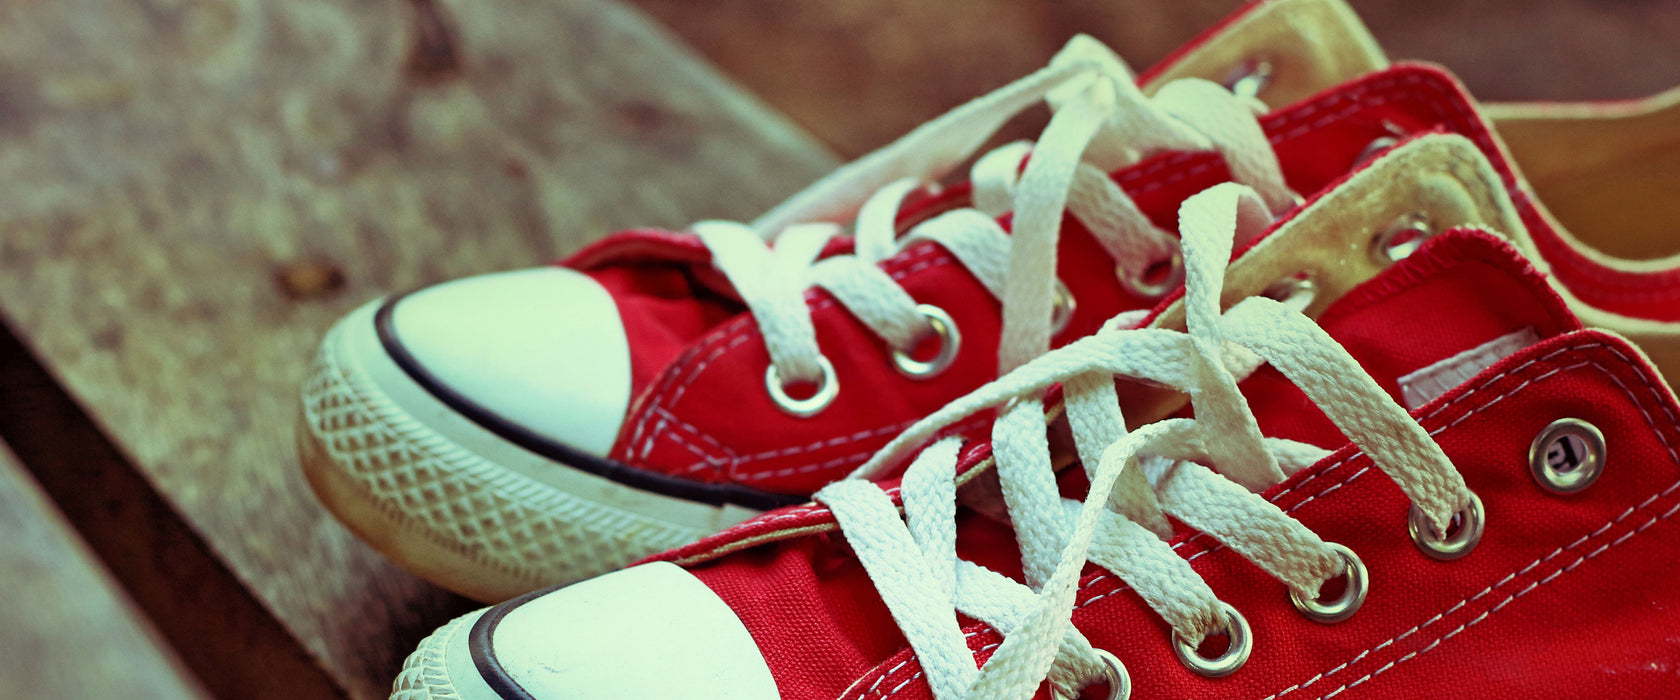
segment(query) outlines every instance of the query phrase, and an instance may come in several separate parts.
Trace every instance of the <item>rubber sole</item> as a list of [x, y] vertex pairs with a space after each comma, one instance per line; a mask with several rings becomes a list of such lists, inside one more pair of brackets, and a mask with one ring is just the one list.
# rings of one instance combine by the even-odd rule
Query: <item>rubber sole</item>
[[485, 611], [481, 610], [461, 616], [428, 635], [406, 659], [392, 687], [391, 700], [478, 700], [478, 698], [468, 698], [452, 676], [449, 661], [449, 648], [458, 635], [465, 634]]
[[297, 436], [300, 462], [308, 481], [326, 507], [360, 537], [401, 566], [445, 588], [484, 602], [497, 602], [541, 587], [569, 583], [609, 572], [648, 555], [686, 544], [754, 515], [756, 510], [698, 503], [635, 489], [532, 453], [480, 427], [429, 394], [392, 361], [380, 345], [373, 326], [377, 303], [359, 309], [334, 326], [320, 347], [302, 391], [302, 408]]

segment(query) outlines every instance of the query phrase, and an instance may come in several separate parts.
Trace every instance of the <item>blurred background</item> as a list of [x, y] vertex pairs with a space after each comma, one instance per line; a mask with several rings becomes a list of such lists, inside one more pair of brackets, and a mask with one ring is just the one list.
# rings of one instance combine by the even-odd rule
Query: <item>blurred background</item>
[[[844, 157], [858, 156], [939, 113], [1041, 66], [1072, 34], [1088, 33], [1112, 47], [1140, 72], [1244, 3], [1237, 0], [971, 0], [963, 3], [878, 0], [787, 2], [779, 0], [633, 0], [748, 89], [772, 104]], [[1392, 58], [1441, 62], [1455, 73], [1484, 101], [1597, 99], [1641, 96], [1680, 84], [1680, 2], [1669, 0], [1349, 0]]]
[[[0, 588], [0, 677], [7, 697], [385, 698], [404, 656], [436, 626], [476, 606], [396, 568], [327, 515], [302, 479], [293, 443], [299, 385], [322, 333], [347, 311], [384, 294], [477, 273], [539, 265], [625, 226], [681, 227], [701, 218], [749, 219], [806, 183], [956, 105], [1040, 67], [1075, 33], [1097, 36], [1141, 71], [1239, 6], [1239, 0], [310, 0], [16, 0], [0, 3]], [[1443, 62], [1483, 100], [1598, 99], [1642, 96], [1680, 84], [1680, 0], [1349, 0], [1393, 58]]]

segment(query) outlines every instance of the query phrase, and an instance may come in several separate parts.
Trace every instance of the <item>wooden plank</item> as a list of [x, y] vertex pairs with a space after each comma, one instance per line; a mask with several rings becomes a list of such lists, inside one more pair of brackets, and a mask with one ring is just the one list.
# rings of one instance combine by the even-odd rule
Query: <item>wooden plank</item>
[[0, 443], [0, 580], [7, 583], [7, 601], [0, 608], [0, 676], [6, 684], [6, 696], [23, 698], [188, 698], [205, 696], [169, 652], [160, 647], [154, 634], [29, 477], [23, 473], [6, 446]]
[[212, 696], [267, 700], [343, 697], [345, 693], [300, 644], [249, 591], [146, 479], [7, 328], [0, 324], [0, 440], [7, 441], [45, 493]]
[[254, 0], [116, 2], [57, 0], [0, 7], [0, 306], [26, 344], [226, 566], [352, 697], [383, 697], [404, 653], [464, 603], [395, 569], [330, 519], [312, 498], [295, 466], [291, 429], [306, 358], [326, 326], [352, 306], [382, 293], [477, 272], [539, 263], [609, 229], [635, 224], [678, 225], [706, 216], [749, 217], [832, 165], [831, 158], [631, 12], [601, 0], [558, 0], [264, 3]]

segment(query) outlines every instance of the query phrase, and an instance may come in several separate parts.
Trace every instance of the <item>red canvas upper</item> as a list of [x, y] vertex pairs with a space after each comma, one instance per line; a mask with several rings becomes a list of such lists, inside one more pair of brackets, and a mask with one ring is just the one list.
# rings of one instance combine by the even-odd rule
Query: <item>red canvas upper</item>
[[[910, 379], [893, 370], [889, 346], [820, 288], [806, 293], [820, 349], [834, 365], [840, 388], [837, 399], [816, 417], [794, 417], [777, 409], [763, 386], [769, 359], [758, 325], [711, 263], [708, 250], [690, 234], [643, 230], [614, 235], [587, 248], [562, 263], [594, 277], [612, 294], [624, 324], [631, 354], [632, 403], [609, 457], [643, 469], [704, 483], [733, 483], [772, 493], [803, 496], [850, 472], [903, 427], [995, 376], [1001, 308], [973, 275], [937, 243], [917, 243], [881, 265], [917, 302], [935, 305], [952, 315], [963, 336], [962, 348], [952, 366], [934, 378]], [[1557, 278], [1585, 303], [1620, 315], [1680, 322], [1680, 269], [1633, 272], [1610, 269], [1574, 247], [1555, 229], [1468, 94], [1450, 74], [1432, 66], [1400, 64], [1266, 115], [1261, 121], [1291, 187], [1309, 196], [1342, 177], [1374, 141], [1436, 131], [1465, 135], [1482, 149], [1501, 175], [1521, 217]], [[1152, 303], [1128, 294], [1116, 280], [1112, 259], [1072, 215], [1065, 217], [1059, 245], [1058, 273], [1078, 303], [1071, 325], [1052, 342], [1059, 346], [1090, 333], [1112, 315]], [[1183, 199], [1229, 177], [1221, 159], [1213, 153], [1167, 153], [1115, 173], [1114, 178], [1160, 228], [1174, 231], [1176, 207]], [[899, 218], [904, 227], [939, 211], [966, 204], [967, 187], [925, 190], [912, 197]], [[849, 253], [849, 238], [832, 241], [824, 254]], [[988, 416], [979, 416], [963, 428], [982, 428]]]
[[[763, 378], [769, 359], [756, 324], [709, 269], [704, 249], [689, 236], [641, 231], [593, 246], [569, 261], [614, 289], [629, 331], [638, 388], [611, 457], [650, 470], [708, 483], [730, 482], [774, 493], [805, 495], [852, 470], [903, 427], [995, 376], [1000, 307], [976, 278], [935, 242], [915, 245], [881, 265], [915, 299], [947, 310], [961, 329], [964, 345], [952, 367], [934, 379], [916, 380], [899, 375], [891, 365], [888, 346], [820, 289], [807, 294], [820, 347], [834, 364], [841, 390], [833, 403], [815, 418], [799, 418], [779, 412], [765, 390]], [[1469, 98], [1452, 78], [1433, 66], [1404, 65], [1366, 77], [1262, 118], [1290, 186], [1310, 196], [1345, 175], [1372, 142], [1383, 137], [1437, 131], [1463, 133], [1497, 152]], [[1068, 216], [1060, 240], [1059, 273], [1079, 303], [1072, 324], [1055, 342], [1059, 345], [1087, 334], [1111, 316], [1150, 303], [1126, 293], [1116, 280], [1111, 259], [1076, 219]], [[1169, 153], [1114, 174], [1117, 181], [1161, 228], [1174, 230], [1176, 208], [1186, 197], [1229, 178], [1222, 160], [1212, 153]], [[950, 204], [961, 192], [930, 195], [904, 217]], [[987, 419], [981, 415], [968, 428], [982, 427]]]
[[[1480, 232], [1450, 232], [1335, 302], [1319, 321], [1384, 387], [1397, 395], [1396, 377], [1512, 331], [1531, 328], [1541, 340], [1414, 412], [1486, 506], [1487, 531], [1475, 552], [1453, 563], [1428, 559], [1410, 543], [1405, 524], [1409, 503], [1397, 487], [1343, 438], [1298, 390], [1266, 368], [1241, 385], [1266, 434], [1304, 440], [1338, 451], [1263, 494], [1312, 530], [1357, 552], [1371, 572], [1370, 597], [1355, 617], [1333, 626], [1310, 622], [1292, 608], [1284, 585], [1204, 535], [1184, 530], [1171, 542], [1221, 598], [1244, 614], [1253, 628], [1255, 651], [1245, 667], [1226, 679], [1206, 679], [1188, 672], [1172, 655], [1168, 626], [1107, 572], [1091, 565], [1082, 580], [1073, 622], [1095, 647], [1115, 652], [1129, 668], [1136, 697], [1234, 696], [1239, 697], [1325, 697], [1348, 689], [1382, 698], [1434, 693], [1447, 678], [1466, 697], [1528, 697], [1543, 691], [1571, 697], [1668, 696], [1678, 691], [1669, 609], [1680, 602], [1680, 588], [1666, 569], [1680, 535], [1670, 519], [1680, 504], [1680, 406], [1640, 353], [1618, 337], [1582, 329], [1538, 273], [1501, 240]], [[785, 698], [930, 698], [916, 660], [824, 507], [805, 506], [776, 512], [658, 558], [684, 563], [733, 608], [757, 641]], [[1586, 492], [1562, 497], [1539, 489], [1528, 472], [1529, 443], [1549, 423], [1564, 416], [1588, 420], [1602, 430], [1611, 450], [1605, 474]], [[971, 512], [959, 521], [959, 555], [1018, 578], [1017, 548], [1008, 528]], [[967, 621], [970, 645], [982, 662], [1002, 639], [983, 624]], [[990, 453], [982, 443], [966, 448], [962, 468], [977, 468]]]

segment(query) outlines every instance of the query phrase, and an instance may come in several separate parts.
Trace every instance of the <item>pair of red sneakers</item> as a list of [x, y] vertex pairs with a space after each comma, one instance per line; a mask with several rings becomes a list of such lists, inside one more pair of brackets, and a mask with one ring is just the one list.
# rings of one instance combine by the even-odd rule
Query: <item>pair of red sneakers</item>
[[[404, 697], [941, 697], [1424, 694], [1450, 683], [1469, 694], [1674, 692], [1669, 633], [1680, 589], [1663, 576], [1680, 482], [1678, 409], [1660, 371], [1680, 372], [1680, 260], [1660, 217], [1624, 211], [1597, 222], [1594, 199], [1655, 197], [1677, 137], [1668, 100], [1616, 106], [1493, 109], [1500, 136], [1452, 78], [1429, 66], [1380, 67], [1380, 54], [1340, 3], [1291, 0], [1253, 5], [1144, 78], [1147, 99], [1107, 51], [1077, 40], [1050, 68], [934, 122], [795, 198], [756, 225], [701, 224], [693, 235], [638, 231], [613, 237], [556, 268], [451, 283], [363, 310], [333, 330], [305, 396], [304, 463], [334, 511], [399, 561], [453, 588], [492, 600], [601, 572], [665, 548], [655, 561], [553, 592], [529, 595], [451, 623], [421, 646], [397, 686]], [[971, 185], [930, 185], [1012, 113], [1044, 98], [1056, 114], [1036, 145], [996, 149], [977, 159]], [[1360, 76], [1265, 115], [1230, 88], [1281, 102], [1351, 75]], [[817, 503], [775, 511], [688, 545], [763, 508], [808, 500]], [[1575, 239], [1541, 204], [1571, 213]], [[1230, 76], [1228, 88], [1170, 77]]]

